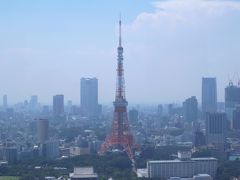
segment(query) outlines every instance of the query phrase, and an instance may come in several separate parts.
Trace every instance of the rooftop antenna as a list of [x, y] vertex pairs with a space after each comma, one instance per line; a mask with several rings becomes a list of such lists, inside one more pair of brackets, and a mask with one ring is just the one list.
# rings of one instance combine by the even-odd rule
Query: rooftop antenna
[[231, 77], [230, 79], [230, 74], [228, 74], [228, 80], [229, 86], [233, 86], [233, 82]]
[[240, 78], [238, 73], [236, 71], [237, 81], [239, 88], [240, 86]]

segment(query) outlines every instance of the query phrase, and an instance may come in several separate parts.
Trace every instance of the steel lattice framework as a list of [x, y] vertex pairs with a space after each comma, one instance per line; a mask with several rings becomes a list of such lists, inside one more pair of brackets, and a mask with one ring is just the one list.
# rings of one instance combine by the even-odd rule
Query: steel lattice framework
[[119, 25], [119, 45], [117, 51], [118, 51], [117, 66], [117, 81], [116, 92], [115, 101], [113, 102], [114, 108], [114, 113], [113, 117], [112, 128], [110, 133], [106, 138], [105, 142], [102, 145], [99, 153], [104, 154], [107, 150], [116, 149], [120, 149], [125, 150], [131, 160], [135, 159], [134, 158], [133, 151], [134, 141], [133, 136], [131, 133], [128, 121], [127, 108], [128, 102], [126, 101], [125, 92], [124, 72], [123, 65], [123, 51], [121, 35], [121, 20], [120, 18]]

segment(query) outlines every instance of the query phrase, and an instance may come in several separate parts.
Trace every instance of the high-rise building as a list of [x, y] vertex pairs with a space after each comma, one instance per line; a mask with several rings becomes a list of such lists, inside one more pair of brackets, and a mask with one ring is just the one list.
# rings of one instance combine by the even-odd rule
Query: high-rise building
[[233, 129], [238, 130], [240, 130], [240, 106], [236, 107], [236, 108], [233, 112]]
[[66, 114], [71, 114], [72, 112], [71, 113], [72, 108], [73, 104], [72, 106], [72, 102], [73, 101], [69, 100], [67, 102], [66, 110], [64, 110], [68, 113]]
[[54, 96], [53, 97], [53, 115], [56, 116], [63, 116], [64, 114], [64, 95], [56, 95]]
[[43, 143], [48, 140], [48, 133], [49, 123], [47, 119], [38, 119], [37, 122], [37, 129], [38, 139], [40, 143]]
[[81, 78], [80, 86], [80, 97], [81, 107], [83, 114], [84, 115], [90, 117], [96, 117], [98, 114], [98, 82], [97, 78]]
[[162, 117], [163, 113], [163, 105], [161, 104], [159, 104], [157, 108], [157, 115], [160, 117]]
[[3, 98], [3, 108], [7, 108], [8, 104], [7, 99], [7, 95], [4, 95]]
[[8, 163], [13, 164], [17, 162], [18, 158], [18, 151], [17, 147], [13, 146], [1, 146], [0, 149], [0, 159], [3, 160], [7, 161]]
[[199, 147], [205, 145], [206, 145], [206, 139], [204, 133], [200, 131], [196, 131], [195, 133], [194, 131], [194, 147]]
[[232, 82], [230, 82], [228, 87], [225, 88], [225, 111], [227, 115], [228, 120], [231, 122], [233, 121], [233, 112], [238, 104], [239, 106], [240, 104], [240, 87], [238, 86], [234, 86]]
[[207, 144], [212, 144], [217, 146], [215, 147], [224, 147], [225, 140], [226, 136], [227, 128], [227, 121], [226, 114], [224, 113], [206, 113], [206, 138]]
[[30, 108], [29, 106], [30, 110], [36, 111], [34, 110], [37, 110], [38, 106], [38, 96], [36, 95], [32, 95], [34, 96], [31, 96], [29, 103]]
[[136, 125], [138, 122], [139, 114], [137, 110], [135, 109], [133, 109], [129, 111], [129, 118], [130, 122], [132, 125]]
[[59, 149], [59, 140], [56, 140], [52, 139], [50, 140], [49, 140], [45, 142], [42, 144], [41, 145], [41, 154], [42, 156], [50, 159], [54, 159], [58, 157], [59, 157], [60, 154]]
[[192, 97], [185, 100], [183, 104], [183, 112], [185, 113], [183, 113], [185, 121], [190, 122], [196, 121], [198, 117], [198, 104], [197, 100], [195, 96], [192, 96]]
[[205, 115], [205, 113], [208, 112], [217, 112], [217, 87], [216, 78], [202, 78], [202, 112], [204, 117]]
[[174, 114], [174, 105], [172, 104], [168, 104], [168, 108], [167, 106], [168, 110], [168, 115], [171, 116]]
[[7, 118], [13, 118], [15, 113], [14, 114], [14, 109], [12, 108], [7, 108], [6, 110], [6, 114]]
[[16, 162], [18, 158], [18, 154], [17, 147], [5, 147], [5, 151], [4, 154], [5, 152], [4, 156], [4, 160], [6, 160], [10, 163], [12, 164], [16, 163]]
[[30, 104], [36, 105], [38, 102], [38, 96], [36, 95], [32, 95], [30, 99]]
[[42, 113], [41, 111], [42, 116], [48, 116], [50, 112], [49, 107], [48, 105], [44, 105], [43, 107], [42, 105]]

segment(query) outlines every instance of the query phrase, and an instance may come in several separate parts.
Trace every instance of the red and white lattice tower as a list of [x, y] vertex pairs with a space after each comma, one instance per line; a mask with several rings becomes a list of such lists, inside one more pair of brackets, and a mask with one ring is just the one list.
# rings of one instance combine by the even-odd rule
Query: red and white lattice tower
[[131, 160], [133, 160], [134, 156], [133, 155], [133, 150], [134, 142], [133, 135], [131, 134], [129, 125], [128, 121], [127, 108], [128, 102], [126, 101], [125, 92], [124, 72], [123, 65], [123, 49], [121, 39], [121, 20], [120, 18], [119, 25], [119, 45], [117, 49], [118, 53], [117, 62], [117, 83], [115, 101], [113, 102], [114, 108], [114, 113], [111, 132], [109, 134], [106, 138], [104, 143], [102, 145], [99, 154], [103, 154], [107, 151], [113, 149], [117, 149], [125, 151], [128, 155]]

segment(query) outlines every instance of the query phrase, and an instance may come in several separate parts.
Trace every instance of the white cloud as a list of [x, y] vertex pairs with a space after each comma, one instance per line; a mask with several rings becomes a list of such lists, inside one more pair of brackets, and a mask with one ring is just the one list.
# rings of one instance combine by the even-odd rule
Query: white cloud
[[[240, 13], [240, 1], [194, 0], [168, 0], [164, 1], [159, 1], [152, 3], [155, 8], [153, 12], [143, 12], [138, 15], [132, 23], [124, 27], [125, 31], [124, 36], [127, 40], [125, 44], [126, 58], [132, 60], [127, 62], [126, 69], [126, 76], [130, 72], [135, 72], [127, 77], [129, 89], [129, 94], [134, 94], [133, 99], [140, 99], [142, 94], [144, 94], [153, 101], [160, 101], [183, 100], [187, 97], [192, 95], [196, 95], [200, 101], [201, 97], [201, 78], [204, 76], [216, 76], [218, 79], [219, 97], [221, 101], [224, 96], [224, 87], [227, 85], [226, 80], [229, 74], [239, 70], [236, 68], [240, 65], [239, 56], [240, 38], [239, 33], [240, 27], [239, 23]], [[141, 89], [140, 93], [134, 93], [134, 89]], [[135, 80], [136, 76], [145, 83]]]
[[135, 30], [144, 26], [154, 27], [155, 28], [162, 24], [173, 26], [177, 25], [179, 23], [194, 23], [194, 21], [198, 21], [200, 19], [212, 18], [219, 17], [228, 13], [236, 10], [240, 10], [240, 1], [220, 0], [164, 0], [162, 1], [158, 1], [151, 3], [155, 8], [155, 12], [144, 12], [138, 15], [134, 22], [130, 26], [131, 29]]

